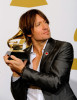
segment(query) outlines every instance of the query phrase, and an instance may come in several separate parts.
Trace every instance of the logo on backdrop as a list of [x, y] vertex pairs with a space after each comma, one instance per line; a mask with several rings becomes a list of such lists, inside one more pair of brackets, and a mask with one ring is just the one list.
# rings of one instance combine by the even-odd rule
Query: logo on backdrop
[[47, 5], [47, 4], [46, 0], [12, 0], [11, 4], [9, 5], [14, 6], [27, 7], [34, 7], [38, 6]]
[[[72, 69], [77, 70], [77, 58], [75, 58], [73, 62]], [[77, 27], [74, 34], [74, 41], [77, 42]]]

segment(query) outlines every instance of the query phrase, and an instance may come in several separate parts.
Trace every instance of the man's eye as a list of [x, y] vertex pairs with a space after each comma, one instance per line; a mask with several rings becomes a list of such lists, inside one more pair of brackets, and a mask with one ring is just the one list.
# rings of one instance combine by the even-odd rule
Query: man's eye
[[40, 23], [39, 23], [37, 24], [36, 25], [36, 26], [40, 26]]

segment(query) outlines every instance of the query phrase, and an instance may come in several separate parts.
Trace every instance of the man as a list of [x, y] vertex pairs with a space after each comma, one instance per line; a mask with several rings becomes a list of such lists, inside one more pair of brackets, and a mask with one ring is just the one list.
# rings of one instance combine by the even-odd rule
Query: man
[[11, 55], [11, 58], [14, 60], [8, 60], [8, 57], [10, 56], [6, 55], [4, 57], [4, 61], [5, 59], [6, 64], [8, 64], [13, 72], [13, 74], [11, 84], [11, 89], [13, 96], [15, 100], [77, 100], [71, 89], [69, 84], [69, 80], [70, 72], [73, 60], [73, 49], [71, 44], [66, 42], [55, 40], [51, 38], [50, 33], [49, 22], [47, 18], [41, 11], [34, 9], [27, 11], [26, 13], [21, 16], [19, 24], [20, 29], [22, 30], [26, 38], [27, 44], [32, 46], [28, 47], [30, 48], [25, 49], [25, 52], [28, 52], [29, 56], [29, 59], [24, 61], [24, 62], [18, 58], [14, 57], [16, 56]]

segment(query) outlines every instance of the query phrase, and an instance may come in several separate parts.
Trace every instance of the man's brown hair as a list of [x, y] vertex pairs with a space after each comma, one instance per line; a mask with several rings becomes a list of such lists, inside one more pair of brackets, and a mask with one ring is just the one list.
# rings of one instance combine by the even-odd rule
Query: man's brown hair
[[32, 34], [31, 29], [32, 28], [34, 28], [34, 23], [36, 18], [36, 14], [37, 14], [45, 20], [46, 20], [46, 21], [49, 25], [49, 21], [45, 15], [39, 10], [35, 9], [32, 9], [28, 11], [21, 16], [19, 22], [19, 26], [21, 30], [22, 30], [24, 34], [28, 45], [30, 45], [32, 42], [30, 37], [27, 36]]

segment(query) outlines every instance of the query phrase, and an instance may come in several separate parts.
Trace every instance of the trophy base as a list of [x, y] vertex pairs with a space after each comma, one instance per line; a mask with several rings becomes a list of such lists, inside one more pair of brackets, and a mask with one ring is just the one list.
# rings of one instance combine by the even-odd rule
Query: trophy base
[[14, 55], [15, 56], [23, 61], [27, 59], [28, 59], [28, 53], [24, 52], [19, 52], [7, 51], [7, 53], [5, 54], [9, 55], [9, 58], [7, 59], [12, 60], [12, 57], [11, 59], [10, 55]]

